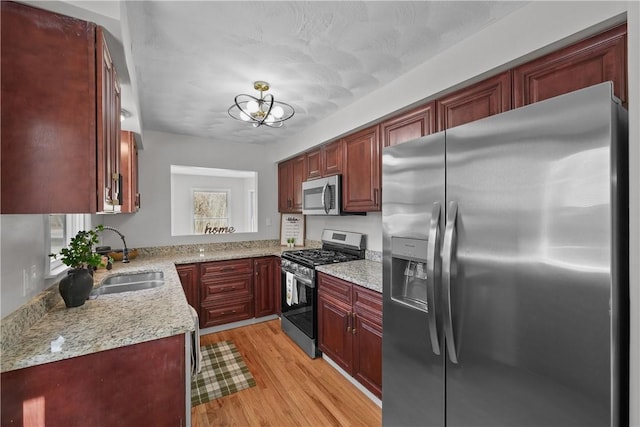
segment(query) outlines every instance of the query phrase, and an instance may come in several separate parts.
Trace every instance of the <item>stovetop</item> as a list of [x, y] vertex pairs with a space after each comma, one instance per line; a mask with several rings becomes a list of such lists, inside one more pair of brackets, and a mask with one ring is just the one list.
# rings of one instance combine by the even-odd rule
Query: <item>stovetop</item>
[[364, 258], [359, 254], [355, 254], [332, 250], [320, 249], [308, 249], [304, 250], [284, 251], [281, 258], [290, 260], [307, 266], [314, 267], [319, 265], [357, 260]]

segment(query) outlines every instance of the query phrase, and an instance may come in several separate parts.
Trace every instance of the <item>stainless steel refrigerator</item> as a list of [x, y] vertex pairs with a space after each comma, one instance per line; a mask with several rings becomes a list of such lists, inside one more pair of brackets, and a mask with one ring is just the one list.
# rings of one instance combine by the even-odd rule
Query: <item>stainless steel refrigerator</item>
[[627, 113], [613, 97], [611, 83], [604, 83], [384, 149], [383, 154], [383, 422], [384, 426], [511, 427], [614, 426], [628, 424], [628, 285]]

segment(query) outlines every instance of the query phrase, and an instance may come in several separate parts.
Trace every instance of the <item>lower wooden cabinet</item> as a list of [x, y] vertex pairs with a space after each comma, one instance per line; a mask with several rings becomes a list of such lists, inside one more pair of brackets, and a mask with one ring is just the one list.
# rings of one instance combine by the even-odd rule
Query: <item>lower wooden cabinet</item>
[[326, 274], [319, 272], [318, 281], [318, 338], [320, 350], [351, 375], [376, 396], [382, 397], [382, 298], [381, 294]]
[[276, 275], [276, 266], [280, 266], [278, 262], [279, 258], [273, 257], [262, 257], [254, 259], [254, 316], [255, 318], [276, 314], [278, 311], [280, 279], [279, 268]]
[[167, 427], [184, 426], [186, 421], [185, 358], [185, 334], [174, 336], [27, 368], [1, 373], [1, 425], [74, 426], [118, 426], [127, 427], [150, 426]]
[[186, 297], [188, 304], [196, 309], [199, 307], [199, 294], [198, 290], [199, 278], [199, 271], [198, 264], [185, 264], [181, 265], [176, 265], [176, 269]]
[[198, 313], [201, 328], [205, 328], [248, 319], [272, 315], [280, 312], [280, 268], [279, 257], [273, 256], [175, 265], [188, 302]]

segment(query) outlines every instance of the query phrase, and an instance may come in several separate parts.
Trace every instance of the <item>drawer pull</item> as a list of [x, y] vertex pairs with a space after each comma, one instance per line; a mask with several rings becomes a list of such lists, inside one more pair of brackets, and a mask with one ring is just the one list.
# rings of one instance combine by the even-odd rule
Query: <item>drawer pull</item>
[[235, 267], [224, 267], [219, 271], [223, 272], [227, 272], [236, 270], [235, 269]]
[[236, 310], [231, 310], [233, 311], [227, 312], [228, 311], [222, 312], [223, 317], [224, 315], [235, 314], [236, 314]]

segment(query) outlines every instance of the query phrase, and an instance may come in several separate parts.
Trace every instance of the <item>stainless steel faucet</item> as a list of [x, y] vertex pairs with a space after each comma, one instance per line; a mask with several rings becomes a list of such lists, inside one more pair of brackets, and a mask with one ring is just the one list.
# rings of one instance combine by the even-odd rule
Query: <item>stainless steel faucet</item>
[[105, 230], [109, 230], [113, 231], [119, 235], [123, 242], [124, 247], [123, 250], [123, 257], [122, 262], [125, 263], [129, 263], [128, 254], [128, 249], [126, 244], [125, 237], [121, 232], [114, 228], [109, 226], [104, 226], [103, 229]]

